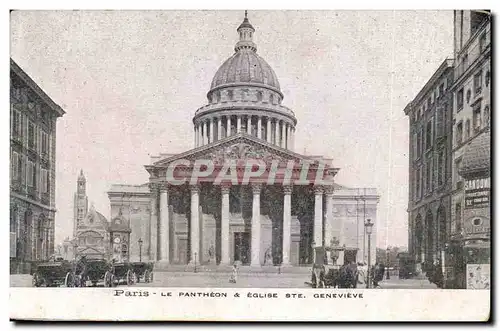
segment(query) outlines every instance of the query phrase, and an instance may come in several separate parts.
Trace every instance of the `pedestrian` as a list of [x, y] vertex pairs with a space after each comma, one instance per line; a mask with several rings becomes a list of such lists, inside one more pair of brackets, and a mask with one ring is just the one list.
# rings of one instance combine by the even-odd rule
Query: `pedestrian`
[[233, 263], [231, 278], [230, 276], [229, 282], [231, 283], [235, 283], [237, 282], [238, 270], [238, 263], [235, 261], [234, 265]]

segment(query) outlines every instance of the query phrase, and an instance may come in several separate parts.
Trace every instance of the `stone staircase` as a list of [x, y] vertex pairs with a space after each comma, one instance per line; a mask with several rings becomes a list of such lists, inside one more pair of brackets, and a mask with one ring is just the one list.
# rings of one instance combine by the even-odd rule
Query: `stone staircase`
[[[179, 265], [163, 263], [161, 261], [155, 263], [154, 270], [156, 272], [190, 273], [232, 273], [232, 265], [197, 265], [195, 270], [195, 265]], [[251, 266], [240, 266], [238, 270], [238, 275], [255, 274], [275, 275], [286, 274], [307, 275], [311, 273], [311, 266], [257, 266], [259, 267]]]

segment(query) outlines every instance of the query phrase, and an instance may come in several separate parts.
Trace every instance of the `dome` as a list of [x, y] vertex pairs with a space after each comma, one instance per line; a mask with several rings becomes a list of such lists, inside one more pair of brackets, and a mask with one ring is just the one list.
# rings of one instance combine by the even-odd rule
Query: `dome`
[[279, 91], [280, 88], [277, 76], [269, 64], [253, 50], [244, 48], [238, 50], [235, 54], [225, 61], [217, 71], [212, 81], [211, 90], [223, 85], [243, 83], [258, 84], [266, 85]]

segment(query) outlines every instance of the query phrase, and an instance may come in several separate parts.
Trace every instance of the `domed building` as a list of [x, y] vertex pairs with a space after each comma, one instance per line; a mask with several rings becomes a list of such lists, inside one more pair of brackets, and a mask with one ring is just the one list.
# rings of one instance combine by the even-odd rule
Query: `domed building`
[[[364, 232], [364, 220], [370, 218], [376, 225], [376, 211], [379, 198], [375, 189], [348, 188], [337, 184], [333, 180], [339, 169], [334, 167], [330, 159], [319, 156], [302, 155], [293, 151], [297, 121], [294, 112], [283, 104], [284, 97], [276, 74], [272, 68], [257, 52], [257, 45], [252, 41], [255, 31], [246, 14], [237, 31], [239, 38], [232, 54], [216, 72], [207, 94], [207, 104], [196, 110], [193, 119], [194, 148], [179, 154], [161, 154], [151, 159], [151, 163], [145, 167], [149, 174], [149, 183], [142, 185], [113, 185], [108, 193], [112, 217], [122, 211], [130, 230], [130, 259], [159, 261], [162, 268], [172, 264], [207, 264], [228, 265], [236, 261], [255, 267], [271, 265], [307, 265], [314, 261], [314, 247], [336, 245], [341, 251], [334, 263], [342, 264], [351, 261], [368, 261], [367, 236]], [[375, 261], [375, 243], [371, 248], [371, 261]], [[229, 175], [230, 179], [219, 180], [222, 174]], [[371, 242], [377, 242], [374, 228]]]

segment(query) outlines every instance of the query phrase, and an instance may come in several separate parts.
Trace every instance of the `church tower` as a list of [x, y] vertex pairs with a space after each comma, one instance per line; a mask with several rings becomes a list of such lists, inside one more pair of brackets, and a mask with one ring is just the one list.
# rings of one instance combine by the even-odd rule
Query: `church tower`
[[73, 236], [76, 238], [78, 225], [81, 224], [88, 211], [88, 198], [86, 194], [86, 179], [83, 173], [83, 170], [81, 170], [77, 180], [77, 190], [74, 196], [74, 227]]

